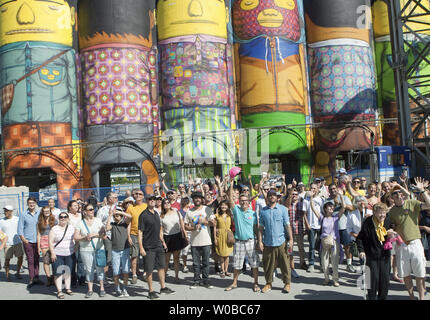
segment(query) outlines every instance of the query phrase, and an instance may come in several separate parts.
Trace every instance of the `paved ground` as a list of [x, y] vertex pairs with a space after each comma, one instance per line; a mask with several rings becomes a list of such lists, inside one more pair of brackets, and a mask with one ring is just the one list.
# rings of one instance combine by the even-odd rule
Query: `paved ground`
[[[214, 273], [213, 265], [211, 260], [211, 273], [210, 278], [214, 288], [208, 289], [201, 287], [191, 290], [189, 286], [193, 278], [191, 273], [179, 273], [183, 283], [173, 284], [174, 271], [169, 271], [166, 285], [176, 291], [175, 295], [161, 296], [161, 300], [250, 300], [254, 301], [263, 300], [363, 300], [363, 291], [356, 286], [360, 274], [353, 274], [346, 271], [346, 265], [340, 265], [340, 287], [328, 286], [322, 286], [323, 275], [318, 268], [314, 273], [308, 273], [303, 270], [297, 270], [300, 278], [292, 280], [291, 292], [287, 294], [282, 293], [283, 284], [281, 279], [276, 277], [271, 291], [265, 294], [252, 292], [252, 285], [253, 281], [249, 273], [241, 274], [239, 278], [238, 288], [230, 292], [225, 292], [224, 288], [231, 284], [232, 280], [228, 278], [222, 279]], [[12, 275], [12, 282], [6, 282], [4, 269], [0, 269], [0, 300], [56, 300], [55, 287], [35, 286], [28, 291], [26, 287], [28, 280], [28, 269], [24, 267], [23, 280], [17, 280]], [[128, 291], [131, 297], [124, 299], [137, 300], [147, 300], [148, 294], [148, 285], [140, 279], [136, 285], [129, 285]], [[390, 285], [389, 300], [408, 300], [404, 285], [392, 281]], [[119, 300], [113, 294], [114, 285], [108, 285], [106, 289], [107, 294], [103, 299], [98, 296], [99, 289], [97, 285], [94, 289], [95, 293], [89, 300]], [[66, 296], [65, 300], [83, 300], [87, 289], [86, 285], [74, 289], [75, 296]], [[264, 284], [263, 268], [259, 268], [259, 282], [262, 288]], [[12, 273], [14, 275], [16, 258], [12, 262]], [[46, 281], [41, 264], [41, 280]], [[154, 290], [159, 291], [159, 283], [155, 281]], [[4, 259], [3, 252], [0, 256], [3, 265]], [[426, 296], [426, 300], [430, 300], [430, 294]], [[28, 262], [24, 261], [26, 267]]]

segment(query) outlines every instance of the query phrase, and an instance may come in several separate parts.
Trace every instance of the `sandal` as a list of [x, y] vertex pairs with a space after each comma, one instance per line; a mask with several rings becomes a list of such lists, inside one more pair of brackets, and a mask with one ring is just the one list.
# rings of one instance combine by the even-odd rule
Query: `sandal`
[[74, 294], [72, 290], [68, 289], [66, 289], [66, 294], [70, 296], [72, 296]]
[[225, 278], [225, 273], [224, 272], [220, 272], [220, 276], [221, 278]]
[[229, 291], [233, 290], [237, 288], [237, 286], [230, 285], [229, 287], [228, 285], [227, 289], [226, 287], [224, 291]]
[[64, 299], [65, 297], [63, 293], [62, 292], [58, 292], [57, 294], [57, 298], [60, 299]]
[[259, 286], [257, 285], [259, 284], [254, 284], [253, 289], [254, 292], [260, 292], [261, 290]]
[[231, 277], [231, 273], [225, 272], [225, 276], [227, 277]]

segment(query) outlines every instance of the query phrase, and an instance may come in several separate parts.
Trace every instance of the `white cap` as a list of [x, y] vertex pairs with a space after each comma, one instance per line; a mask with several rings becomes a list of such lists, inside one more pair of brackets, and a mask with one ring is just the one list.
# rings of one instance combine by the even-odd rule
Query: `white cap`
[[340, 168], [338, 172], [341, 174], [346, 174], [347, 172], [345, 168]]
[[8, 211], [13, 211], [14, 210], [13, 206], [9, 205], [5, 206], [4, 209], [6, 209]]

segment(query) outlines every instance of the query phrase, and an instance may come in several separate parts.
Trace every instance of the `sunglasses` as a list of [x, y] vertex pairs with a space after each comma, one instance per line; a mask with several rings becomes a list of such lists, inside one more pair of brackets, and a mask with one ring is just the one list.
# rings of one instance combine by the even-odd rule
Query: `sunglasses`
[[294, 193], [291, 195], [295, 196], [298, 196], [298, 193]]
[[353, 181], [353, 183], [360, 183], [360, 181]]
[[135, 193], [135, 195], [145, 195], [142, 193]]
[[154, 197], [155, 198], [149, 198], [148, 201], [154, 201], [158, 199]]
[[69, 217], [67, 216], [59, 216], [59, 219], [66, 219]]
[[88, 209], [87, 207], [86, 211], [94, 211], [94, 208], [93, 208]]

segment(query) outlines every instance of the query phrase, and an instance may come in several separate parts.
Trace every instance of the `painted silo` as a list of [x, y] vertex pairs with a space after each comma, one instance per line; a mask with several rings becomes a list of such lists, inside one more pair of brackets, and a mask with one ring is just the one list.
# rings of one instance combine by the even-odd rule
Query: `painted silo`
[[[79, 131], [75, 55], [74, 45], [76, 41], [76, 0], [40, 1], [30, 0], [0, 1], [0, 88], [1, 95], [3, 148], [7, 150], [21, 149], [21, 151], [7, 153], [5, 164], [5, 185], [30, 185], [30, 191], [38, 192], [41, 187], [49, 185], [55, 181], [52, 177], [56, 176], [57, 191], [79, 188], [81, 159], [79, 148], [74, 149], [69, 145], [80, 142]], [[58, 197], [60, 207], [65, 207], [70, 197], [69, 192], [59, 192]], [[29, 151], [24, 149], [49, 146], [60, 146], [42, 150], [33, 149]]]
[[342, 1], [338, 0], [304, 0], [308, 46], [308, 55], [310, 72], [311, 104], [313, 121], [318, 124], [315, 134], [315, 175], [320, 176], [330, 176], [335, 170], [335, 161], [337, 152], [361, 149], [370, 147], [370, 132], [358, 126], [364, 124], [376, 134], [375, 145], [379, 140], [379, 130], [375, 121], [378, 117], [376, 101], [376, 84], [373, 51], [370, 44], [371, 34], [370, 9], [365, 0]]
[[[233, 66], [233, 52], [228, 30], [230, 18], [229, 1], [219, 0], [177, 0], [173, 1], [158, 1], [157, 8], [158, 44], [160, 55], [160, 88], [162, 125], [166, 133], [174, 130], [181, 138], [181, 146], [173, 151], [175, 157], [180, 158], [182, 163], [193, 159], [197, 161], [217, 159], [218, 163], [230, 165], [234, 162], [234, 150], [230, 130], [235, 128], [236, 123], [234, 93]], [[226, 135], [215, 135], [214, 132], [226, 132]], [[172, 177], [181, 173], [168, 172]], [[204, 134], [200, 139], [197, 134]], [[182, 179], [177, 176], [176, 180]]]
[[[79, 46], [81, 59], [85, 122], [85, 139], [88, 144], [85, 160], [85, 176], [92, 180], [85, 183], [92, 186], [110, 186], [109, 170], [116, 166], [133, 166], [140, 168], [142, 185], [151, 185], [158, 180], [158, 149], [154, 147], [154, 135], [158, 135], [157, 53], [156, 48], [155, 17], [155, 1], [125, 0], [121, 1], [107, 0], [80, 0], [78, 7], [79, 29]], [[147, 192], [153, 189], [149, 186]]]
[[241, 124], [242, 128], [255, 128], [273, 126], [290, 126], [281, 130], [271, 131], [269, 137], [269, 149], [270, 157], [279, 157], [289, 162], [288, 174], [302, 175], [305, 181], [309, 173], [310, 157], [306, 135], [306, 125], [308, 113], [306, 70], [304, 41], [305, 37], [303, 26], [303, 9], [301, 0], [276, 1], [272, 0], [234, 0], [233, 5], [233, 27], [235, 39], [236, 86]]

